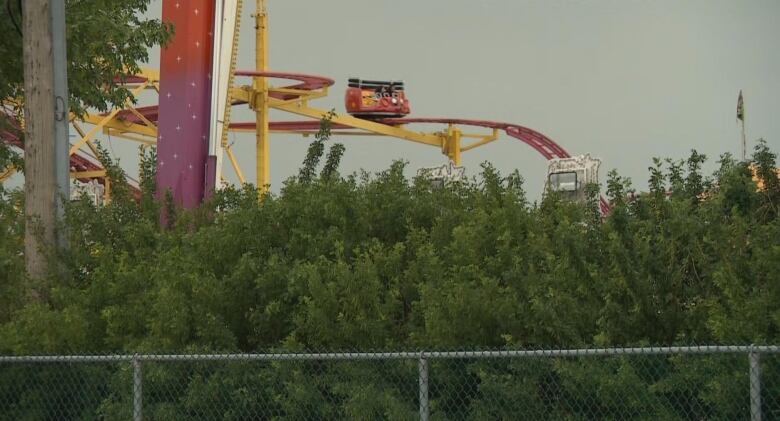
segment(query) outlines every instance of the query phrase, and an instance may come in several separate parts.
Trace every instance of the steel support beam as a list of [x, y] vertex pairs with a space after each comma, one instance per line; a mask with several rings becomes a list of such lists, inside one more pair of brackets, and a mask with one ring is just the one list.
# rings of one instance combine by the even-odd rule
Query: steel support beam
[[[266, 77], [254, 77], [253, 85], [256, 101], [255, 105], [256, 123], [256, 186], [262, 193], [270, 183], [270, 175], [268, 113], [269, 105], [268, 82]], [[268, 57], [268, 21], [265, 0], [256, 0], [256, 12], [255, 16], [256, 22], [256, 70], [263, 72], [267, 71]]]

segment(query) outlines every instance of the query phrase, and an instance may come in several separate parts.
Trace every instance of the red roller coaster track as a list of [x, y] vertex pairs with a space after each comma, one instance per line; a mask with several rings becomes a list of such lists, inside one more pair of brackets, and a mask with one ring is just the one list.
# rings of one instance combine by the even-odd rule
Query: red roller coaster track
[[[24, 144], [22, 139], [19, 135], [21, 131], [18, 121], [9, 113], [3, 112], [1, 117], [10, 127], [4, 129], [0, 129], [0, 138], [4, 143], [22, 150], [24, 150]], [[72, 172], [98, 171], [103, 169], [102, 165], [95, 159], [80, 152], [70, 156], [70, 167]], [[86, 182], [90, 180], [89, 178], [80, 178], [79, 181]]]

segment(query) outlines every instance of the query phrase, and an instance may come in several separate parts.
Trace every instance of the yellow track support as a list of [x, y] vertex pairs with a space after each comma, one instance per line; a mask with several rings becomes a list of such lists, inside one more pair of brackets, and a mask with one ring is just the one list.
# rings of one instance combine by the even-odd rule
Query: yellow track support
[[[156, 144], [157, 126], [136, 109], [134, 105], [128, 101], [125, 105], [126, 108], [118, 108], [114, 109], [106, 115], [98, 115], [88, 114], [84, 116], [82, 121], [77, 121], [74, 115], [70, 115], [72, 125], [80, 137], [69, 149], [70, 156], [76, 153], [85, 145], [90, 149], [87, 153], [99, 161], [100, 159], [98, 151], [93, 141], [96, 134], [101, 131], [106, 134], [139, 142], [146, 146]], [[154, 90], [159, 93], [159, 71], [154, 69], [142, 68], [139, 75], [147, 80], [142, 82], [125, 84], [131, 90], [132, 96], [137, 97], [144, 90]], [[107, 204], [110, 200], [111, 184], [105, 170], [97, 170], [93, 171], [71, 172], [70, 177], [74, 179], [79, 178], [104, 178], [105, 182], [104, 200]], [[131, 123], [118, 118], [119, 112], [128, 110], [145, 124]], [[86, 123], [94, 126], [88, 131], [83, 130], [80, 123]]]
[[[268, 83], [266, 77], [255, 77], [253, 81], [253, 90], [257, 99], [255, 103], [256, 125], [256, 186], [262, 193], [270, 183], [268, 124]], [[267, 42], [268, 26], [267, 12], [265, 0], [256, 0], [256, 69], [263, 72], [267, 71], [268, 53]]]
[[96, 170], [92, 171], [71, 172], [70, 177], [75, 179], [78, 178], [95, 178], [106, 177], [107, 174], [105, 170]]
[[231, 146], [227, 146], [225, 149], [225, 153], [226, 153], [235, 171], [240, 184], [242, 185], [246, 183], [246, 179], [236, 158]]
[[3, 182], [9, 178], [14, 174], [16, 173], [16, 168], [12, 165], [10, 166], [9, 166], [4, 169], [0, 170], [0, 182]]
[[454, 127], [450, 124], [447, 131], [447, 135], [442, 147], [442, 153], [448, 156], [455, 166], [461, 166], [461, 147], [460, 143], [461, 139], [461, 133], [460, 129]]
[[[124, 124], [115, 120], [116, 115], [123, 110], [120, 108], [116, 108], [105, 116], [86, 116], [85, 121], [95, 125], [90, 131], [83, 135], [81, 139], [71, 146], [69, 151], [69, 155], [72, 155], [77, 152], [80, 148], [82, 146], [92, 139], [103, 127], [110, 127], [119, 129], [123, 129]], [[130, 92], [135, 96], [145, 89], [149, 86], [149, 81], [140, 84]], [[143, 132], [140, 134], [147, 134], [151, 131], [153, 131], [156, 137], [156, 129], [152, 130], [142, 125], [135, 129]]]

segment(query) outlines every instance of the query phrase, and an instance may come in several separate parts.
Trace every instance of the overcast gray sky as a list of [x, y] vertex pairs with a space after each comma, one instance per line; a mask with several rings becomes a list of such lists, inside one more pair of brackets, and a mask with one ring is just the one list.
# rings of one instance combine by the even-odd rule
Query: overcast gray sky
[[[337, 80], [330, 96], [312, 105], [343, 110], [343, 91], [348, 77], [405, 79], [414, 115], [489, 119], [525, 125], [546, 134], [574, 154], [589, 153], [603, 160], [601, 180], [612, 167], [632, 178], [639, 189], [646, 186], [647, 168], [653, 156], [684, 158], [693, 147], [713, 158], [707, 171], [714, 169], [714, 161], [723, 151], [739, 155], [739, 129], [734, 116], [739, 89], [745, 90], [748, 140], [764, 136], [775, 151], [780, 150], [780, 74], [780, 0], [334, 0], [330, 1], [268, 0], [270, 34], [269, 57], [271, 70], [321, 74]], [[443, 164], [445, 160], [438, 150], [389, 138], [337, 138], [347, 146], [342, 172], [386, 169], [395, 158], [409, 160], [410, 174], [420, 167]], [[503, 137], [499, 141], [463, 154], [469, 176], [477, 173], [480, 161], [491, 161], [504, 172], [517, 168], [524, 175], [531, 198], [539, 198], [545, 175], [546, 161], [531, 148], [513, 138]], [[271, 141], [271, 185], [276, 191], [284, 179], [295, 173], [303, 158], [308, 141], [290, 135], [276, 135]], [[238, 68], [253, 68], [254, 59], [253, 0], [244, 0]], [[253, 136], [234, 136], [244, 172], [254, 180]], [[113, 142], [117, 154], [132, 163], [135, 147]], [[148, 15], [159, 17], [161, 0], [154, 0]], [[234, 114], [236, 120], [251, 120], [253, 115], [243, 110]], [[279, 120], [297, 117], [274, 114]]]

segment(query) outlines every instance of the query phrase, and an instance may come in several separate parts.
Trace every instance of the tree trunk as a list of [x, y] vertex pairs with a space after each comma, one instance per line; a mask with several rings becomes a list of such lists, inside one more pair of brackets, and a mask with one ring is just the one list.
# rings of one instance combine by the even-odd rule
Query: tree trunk
[[24, 104], [25, 122], [25, 206], [26, 223], [25, 240], [25, 261], [27, 273], [35, 283], [30, 289], [35, 299], [44, 299], [46, 289], [42, 283], [49, 272], [45, 253], [46, 249], [56, 246], [55, 222], [57, 182], [55, 172], [54, 114], [55, 110], [53, 86], [53, 75], [51, 25], [52, 20], [49, 0], [24, 0], [23, 5], [23, 37], [24, 84], [25, 98]]

